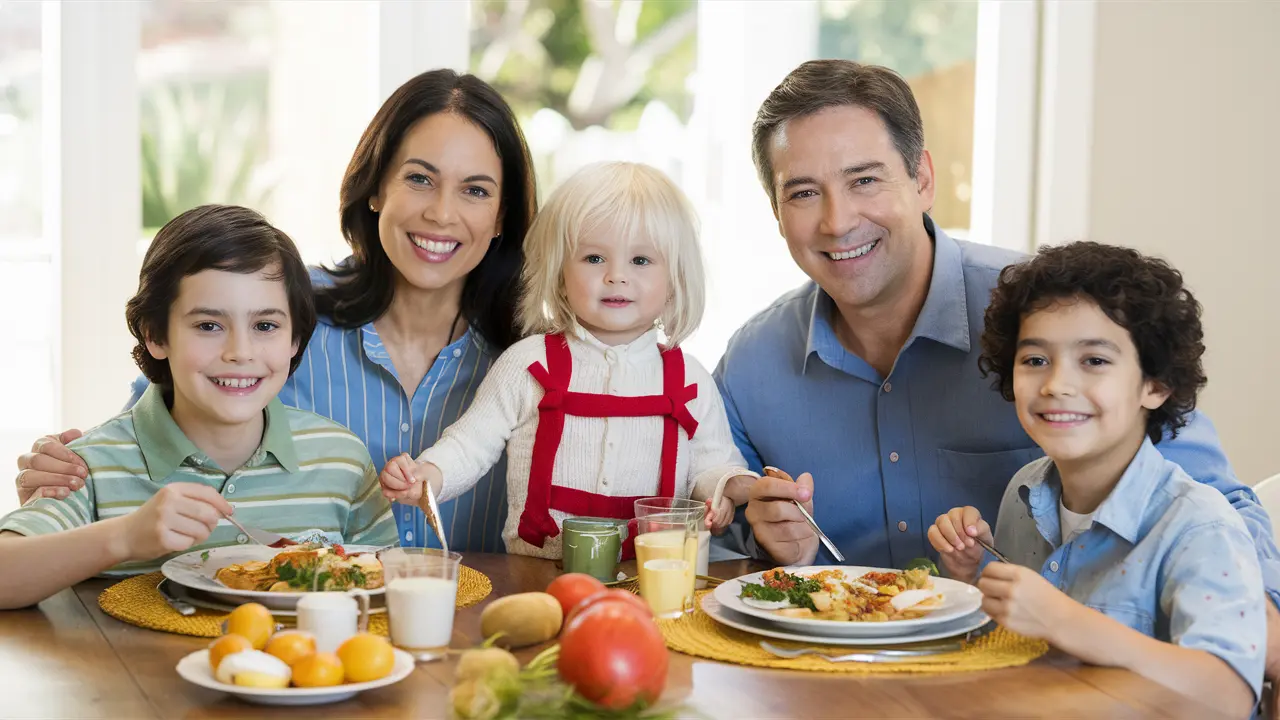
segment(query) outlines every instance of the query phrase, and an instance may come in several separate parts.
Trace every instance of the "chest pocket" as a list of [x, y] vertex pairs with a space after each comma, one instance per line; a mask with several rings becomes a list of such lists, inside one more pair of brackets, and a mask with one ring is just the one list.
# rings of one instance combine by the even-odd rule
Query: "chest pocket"
[[1009, 482], [1020, 468], [1043, 455], [1039, 447], [1034, 447], [987, 453], [967, 453], [941, 449], [937, 450], [937, 463], [939, 480], [938, 497], [926, 499], [926, 503], [931, 503], [936, 511], [931, 517], [942, 514], [954, 507], [969, 505], [976, 506], [986, 520], [994, 526], [1001, 499]]
[[1154, 619], [1150, 613], [1144, 610], [1128, 605], [1097, 603], [1091, 603], [1087, 606], [1098, 611], [1134, 630], [1140, 632], [1149, 637], [1154, 637]]

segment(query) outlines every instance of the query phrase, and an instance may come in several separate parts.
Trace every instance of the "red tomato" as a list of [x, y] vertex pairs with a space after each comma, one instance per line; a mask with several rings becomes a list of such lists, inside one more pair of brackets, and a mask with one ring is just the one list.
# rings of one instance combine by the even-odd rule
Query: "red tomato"
[[663, 636], [652, 618], [638, 612], [628, 603], [614, 599], [595, 602], [578, 610], [562, 632], [558, 665], [559, 675], [583, 697], [605, 708], [617, 710], [630, 707], [641, 699], [647, 706], [657, 700], [664, 688], [668, 670], [668, 654]]
[[637, 595], [621, 589], [605, 589], [590, 596], [579, 602], [572, 613], [566, 615], [565, 626], [572, 619], [574, 615], [601, 601], [618, 601], [639, 612], [646, 617], [652, 618], [652, 611], [646, 602]]
[[583, 600], [605, 589], [604, 584], [592, 576], [581, 573], [569, 573], [560, 576], [553, 580], [545, 591], [554, 597], [560, 603], [564, 617], [568, 617], [573, 609]]

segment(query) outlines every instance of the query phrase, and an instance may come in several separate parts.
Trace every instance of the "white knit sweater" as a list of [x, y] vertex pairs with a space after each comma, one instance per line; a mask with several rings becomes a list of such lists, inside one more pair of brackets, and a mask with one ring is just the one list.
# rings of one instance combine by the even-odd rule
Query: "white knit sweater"
[[[503, 533], [508, 553], [560, 559], [561, 537], [548, 538], [540, 549], [517, 537], [526, 499], [540, 402], [545, 392], [527, 368], [536, 362], [546, 366], [545, 335], [535, 335], [513, 345], [496, 360], [482, 382], [468, 411], [417, 459], [437, 465], [445, 479], [439, 500], [448, 500], [467, 492], [499, 459], [505, 447], [507, 455], [508, 515]], [[659, 491], [663, 417], [592, 418], [567, 415], [553, 470], [553, 484], [608, 496], [653, 496]], [[700, 363], [685, 353], [685, 385], [696, 384], [699, 392], [686, 406], [698, 424], [692, 440], [680, 428], [676, 475], [676, 496], [696, 499], [717, 498], [727, 480], [736, 475], [752, 475], [733, 441], [722, 401], [712, 377]], [[573, 365], [569, 391], [624, 396], [663, 394], [663, 366], [655, 330], [625, 346], [607, 346], [583, 330], [567, 336]], [[553, 509], [549, 512], [559, 527], [571, 515]]]

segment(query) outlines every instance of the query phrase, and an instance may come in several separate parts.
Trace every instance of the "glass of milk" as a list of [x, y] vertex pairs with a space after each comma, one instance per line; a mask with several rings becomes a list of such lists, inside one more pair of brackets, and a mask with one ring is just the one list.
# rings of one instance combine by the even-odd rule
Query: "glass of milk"
[[380, 558], [384, 568], [386, 605], [392, 645], [412, 655], [420, 663], [444, 658], [451, 639], [457, 591], [457, 576], [461, 557], [458, 553], [429, 548], [392, 548], [381, 553]]

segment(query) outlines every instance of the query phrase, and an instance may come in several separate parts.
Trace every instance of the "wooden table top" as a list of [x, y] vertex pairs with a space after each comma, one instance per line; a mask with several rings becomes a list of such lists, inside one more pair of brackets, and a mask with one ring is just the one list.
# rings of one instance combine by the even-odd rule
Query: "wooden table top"
[[[110, 582], [92, 579], [27, 610], [0, 612], [0, 716], [9, 719], [109, 718], [115, 720], [150, 718], [339, 718], [445, 718], [455, 659], [419, 665], [408, 679], [339, 704], [294, 708], [257, 706], [186, 683], [174, 670], [180, 658], [207, 645], [208, 640], [145, 630], [117, 621], [100, 611], [96, 597]], [[1055, 652], [1021, 668], [945, 675], [852, 676], [750, 668], [724, 664], [672, 653], [665, 700], [685, 702], [710, 718], [861, 717], [942, 718], [1049, 717], [1126, 718], [1213, 718], [1215, 711], [1128, 671], [1087, 666]], [[495, 589], [486, 602], [510, 593], [544, 589], [557, 573], [552, 562], [519, 556], [473, 554], [463, 562], [489, 576]], [[452, 646], [460, 649], [478, 645], [480, 605], [458, 612]], [[728, 579], [756, 570], [745, 561], [713, 563], [711, 574]], [[537, 653], [534, 648], [519, 652], [523, 662]]]

